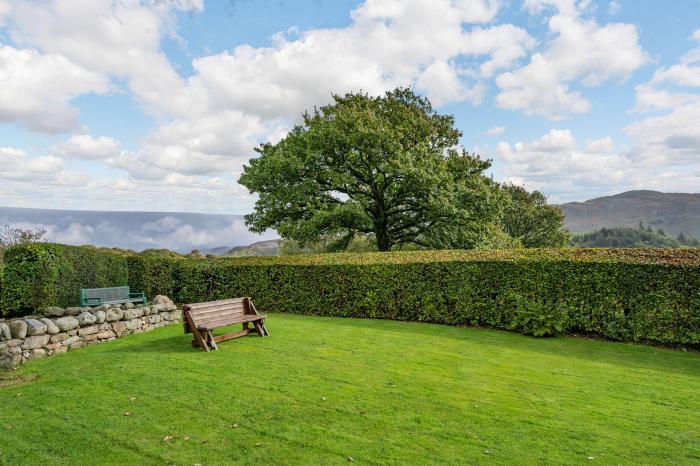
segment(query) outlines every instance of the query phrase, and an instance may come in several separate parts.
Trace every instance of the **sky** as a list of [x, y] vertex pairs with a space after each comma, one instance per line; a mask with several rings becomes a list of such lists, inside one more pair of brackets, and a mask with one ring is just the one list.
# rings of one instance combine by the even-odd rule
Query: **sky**
[[428, 97], [440, 113], [454, 114], [465, 148], [493, 161], [491, 173], [497, 181], [511, 181], [542, 192], [553, 202], [579, 201], [633, 189], [651, 189], [669, 192], [697, 192], [700, 179], [700, 0], [523, 0], [0, 0], [0, 205], [62, 209], [123, 210], [243, 214], [251, 211], [256, 198], [236, 182], [258, 143], [279, 141], [300, 119], [302, 111], [331, 102], [331, 94], [360, 90], [376, 96], [401, 85]]

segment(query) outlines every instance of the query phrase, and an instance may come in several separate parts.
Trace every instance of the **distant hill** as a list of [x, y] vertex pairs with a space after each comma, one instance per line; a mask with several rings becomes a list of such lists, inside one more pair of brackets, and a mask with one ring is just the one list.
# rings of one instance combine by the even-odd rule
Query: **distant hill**
[[676, 235], [683, 233], [700, 239], [700, 194], [666, 193], [644, 190], [624, 192], [620, 194], [592, 199], [584, 202], [575, 202], [560, 205], [565, 215], [565, 227], [575, 233], [595, 230], [605, 227], [623, 226], [634, 227], [638, 226], [640, 221], [654, 229], [662, 229], [669, 234]]
[[241, 215], [229, 215], [161, 212], [89, 211], [0, 207], [0, 225], [7, 224], [23, 228], [44, 227], [47, 231], [47, 240], [54, 242], [77, 245], [90, 244], [106, 247], [117, 247], [136, 250], [165, 248], [182, 253], [187, 253], [194, 249], [199, 249], [201, 253], [222, 255], [227, 253], [231, 248], [277, 237], [276, 233], [272, 232], [261, 235], [249, 232]]
[[254, 256], [274, 256], [279, 255], [280, 241], [282, 241], [278, 239], [261, 241], [245, 246], [240, 246], [232, 248], [224, 255], [231, 257]]

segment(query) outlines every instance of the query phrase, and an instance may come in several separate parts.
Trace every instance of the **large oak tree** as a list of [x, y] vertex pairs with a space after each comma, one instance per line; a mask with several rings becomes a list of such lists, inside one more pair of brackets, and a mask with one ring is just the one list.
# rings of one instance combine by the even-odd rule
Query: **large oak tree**
[[259, 196], [254, 212], [246, 216], [246, 222], [254, 232], [273, 228], [283, 237], [304, 243], [326, 238], [337, 238], [336, 249], [342, 249], [356, 234], [371, 235], [376, 241], [378, 250], [385, 251], [408, 244], [426, 247], [475, 247], [485, 240], [498, 222], [503, 197], [496, 183], [484, 175], [491, 163], [461, 149], [458, 144], [461, 133], [455, 127], [453, 116], [437, 114], [427, 99], [415, 94], [410, 90], [399, 88], [377, 98], [358, 92], [335, 97], [332, 104], [304, 114], [302, 123], [276, 144], [264, 144], [256, 149], [260, 156], [249, 161], [239, 182]]

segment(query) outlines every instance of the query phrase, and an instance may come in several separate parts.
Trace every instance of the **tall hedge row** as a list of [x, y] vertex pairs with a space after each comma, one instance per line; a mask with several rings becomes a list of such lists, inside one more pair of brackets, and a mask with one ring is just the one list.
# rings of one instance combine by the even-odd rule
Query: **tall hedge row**
[[110, 253], [102, 252], [90, 247], [76, 247], [44, 243], [35, 243], [11, 247], [5, 252], [2, 295], [2, 312], [7, 316], [29, 314], [42, 307], [51, 305], [66, 306], [78, 306], [79, 288], [125, 285], [128, 280], [128, 270], [126, 257]]
[[259, 309], [302, 314], [361, 317], [433, 322], [457, 325], [478, 325], [522, 331], [526, 333], [584, 332], [624, 341], [648, 340], [663, 343], [698, 345], [700, 341], [700, 254], [681, 250], [678, 256], [654, 257], [655, 252], [646, 252], [652, 256], [627, 257], [606, 251], [604, 255], [535, 251], [530, 255], [518, 253], [511, 257], [476, 253], [466, 260], [444, 260], [448, 256], [420, 253], [408, 253], [403, 257], [395, 255], [363, 262], [339, 256], [333, 264], [324, 259], [317, 263], [286, 261], [186, 261], [179, 265], [177, 300], [191, 302], [235, 296], [252, 296]]
[[[651, 249], [618, 250], [604, 249], [557, 249], [552, 250], [486, 251], [444, 251], [294, 256], [287, 257], [192, 260], [132, 256], [115, 259], [121, 275], [111, 277], [109, 285], [128, 283], [134, 291], [145, 291], [149, 297], [163, 293], [180, 302], [192, 302], [250, 295], [260, 310], [305, 314], [376, 318], [433, 322], [457, 325], [477, 325], [540, 334], [563, 332], [584, 332], [624, 341], [646, 340], [669, 344], [700, 345], [700, 251]], [[34, 292], [30, 305], [44, 304], [47, 297], [62, 305], [81, 287], [93, 285], [76, 272], [62, 271], [64, 267], [82, 269], [80, 262], [45, 258], [55, 247], [42, 246], [8, 251], [6, 286], [18, 291], [18, 269], [25, 270], [23, 283]], [[49, 284], [62, 283], [56, 276], [60, 273], [73, 277], [68, 288], [60, 292], [61, 299], [54, 299]], [[30, 255], [26, 266], [17, 267], [17, 259]], [[70, 249], [72, 258], [77, 254], [71, 248], [57, 247], [63, 253]], [[48, 270], [47, 278], [38, 279]]]

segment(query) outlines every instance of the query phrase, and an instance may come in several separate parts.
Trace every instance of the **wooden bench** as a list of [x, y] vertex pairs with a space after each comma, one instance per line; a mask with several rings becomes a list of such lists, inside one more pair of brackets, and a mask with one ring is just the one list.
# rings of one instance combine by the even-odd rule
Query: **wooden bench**
[[80, 290], [80, 306], [98, 306], [104, 304], [115, 304], [138, 303], [146, 304], [147, 300], [144, 293], [131, 293], [128, 285], [118, 287], [83, 289]]
[[[192, 333], [194, 337], [192, 341], [193, 346], [199, 347], [205, 352], [218, 349], [217, 343], [249, 334], [254, 332], [263, 337], [270, 335], [264, 324], [265, 316], [260, 316], [249, 297], [243, 297], [234, 299], [188, 304], [183, 307], [184, 317], [183, 321], [185, 334]], [[218, 336], [212, 335], [214, 329], [241, 323], [243, 330]], [[253, 328], [249, 328], [249, 324], [253, 324]]]

